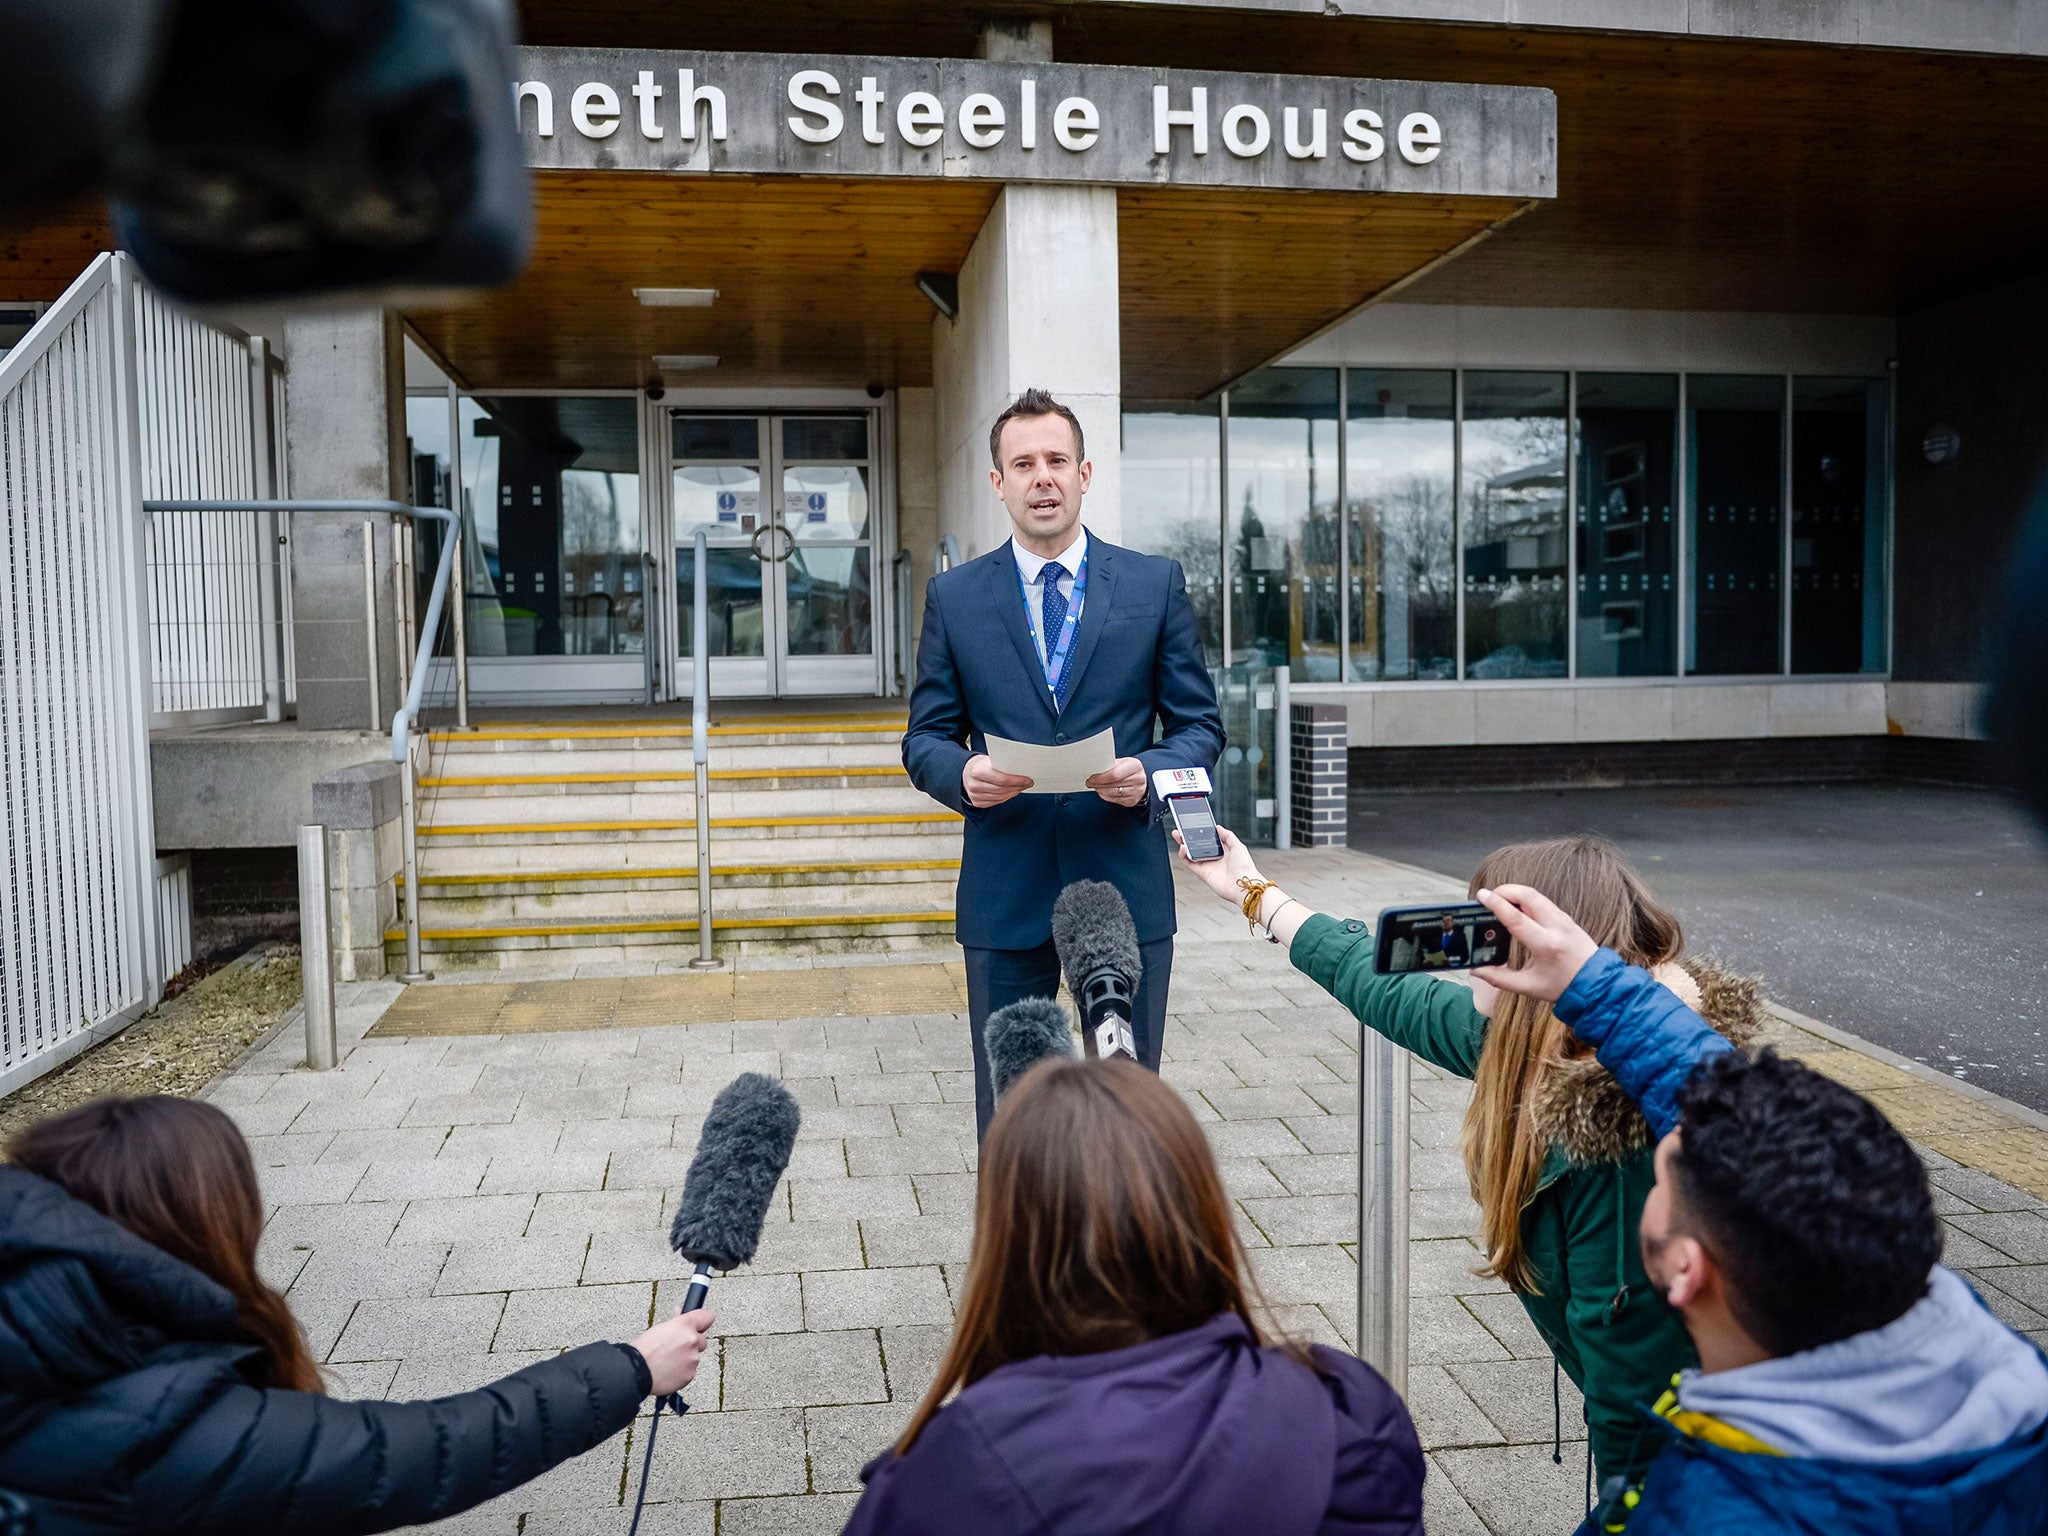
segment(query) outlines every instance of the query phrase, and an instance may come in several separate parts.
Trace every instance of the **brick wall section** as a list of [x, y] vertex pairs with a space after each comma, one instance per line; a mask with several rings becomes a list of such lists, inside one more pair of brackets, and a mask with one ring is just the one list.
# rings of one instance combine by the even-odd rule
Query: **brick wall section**
[[1342, 704], [1292, 703], [1290, 726], [1291, 778], [1290, 786], [1292, 839], [1295, 847], [1306, 848], [1345, 846], [1348, 822], [1348, 711]]

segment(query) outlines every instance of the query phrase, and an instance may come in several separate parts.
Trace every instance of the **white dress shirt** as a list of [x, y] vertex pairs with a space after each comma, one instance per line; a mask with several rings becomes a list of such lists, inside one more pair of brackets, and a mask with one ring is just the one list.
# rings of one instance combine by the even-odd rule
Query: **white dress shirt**
[[[1051, 561], [1022, 547], [1013, 536], [1012, 548], [1025, 588], [1031, 624], [1042, 665], [1048, 662], [1047, 645], [1057, 645], [1057, 637], [1041, 634], [1043, 609], [1043, 571]], [[1086, 553], [1088, 540], [1085, 528], [1077, 523], [1074, 539], [1056, 558], [1065, 573], [1060, 579], [1060, 592], [1071, 602], [1074, 582]]]

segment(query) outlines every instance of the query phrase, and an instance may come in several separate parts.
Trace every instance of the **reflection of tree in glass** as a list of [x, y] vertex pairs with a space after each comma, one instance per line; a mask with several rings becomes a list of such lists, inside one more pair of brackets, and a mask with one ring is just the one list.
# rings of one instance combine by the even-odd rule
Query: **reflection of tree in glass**
[[1484, 542], [1498, 533], [1537, 532], [1561, 519], [1567, 432], [1562, 416], [1531, 416], [1469, 421], [1466, 426], [1465, 461], [1467, 478], [1473, 487], [1468, 543]]
[[1418, 474], [1402, 478], [1381, 497], [1366, 496], [1353, 500], [1353, 549], [1364, 549], [1371, 529], [1378, 529], [1382, 583], [1394, 582], [1419, 595], [1452, 595], [1455, 576], [1452, 490], [1448, 481]]

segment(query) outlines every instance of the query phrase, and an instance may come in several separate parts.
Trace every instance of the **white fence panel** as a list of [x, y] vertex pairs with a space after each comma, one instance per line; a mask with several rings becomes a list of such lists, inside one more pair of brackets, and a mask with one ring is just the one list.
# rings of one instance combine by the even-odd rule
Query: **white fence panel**
[[192, 891], [190, 854], [180, 853], [157, 858], [155, 890], [158, 919], [159, 975], [167, 981], [191, 965], [194, 957], [192, 922]]
[[0, 566], [0, 904], [0, 1092], [38, 1074], [128, 1021], [157, 996], [153, 830], [149, 803], [147, 653], [141, 642], [144, 596], [136, 549], [139, 511], [120, 303], [128, 290], [113, 257], [102, 256], [0, 365], [0, 495], [4, 495], [4, 566]]
[[[273, 679], [278, 550], [274, 515], [244, 512], [155, 512], [148, 521], [154, 708], [157, 717], [220, 719], [263, 716]], [[268, 379], [258, 380], [264, 357], [240, 333], [214, 326], [170, 306], [141, 283], [134, 284], [137, 370], [144, 495], [149, 500], [253, 500], [269, 496]]]

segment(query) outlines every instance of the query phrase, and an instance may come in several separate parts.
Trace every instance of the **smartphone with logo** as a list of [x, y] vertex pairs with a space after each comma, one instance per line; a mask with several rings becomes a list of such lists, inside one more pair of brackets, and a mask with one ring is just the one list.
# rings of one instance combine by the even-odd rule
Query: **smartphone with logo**
[[1483, 904], [1470, 902], [1392, 907], [1381, 911], [1375, 931], [1375, 970], [1387, 974], [1466, 969], [1506, 963], [1510, 938], [1502, 922]]
[[1221, 858], [1224, 852], [1210, 800], [1211, 787], [1206, 769], [1194, 768], [1158, 769], [1153, 775], [1154, 792], [1165, 804], [1181, 836], [1189, 858], [1197, 862], [1206, 862]]

